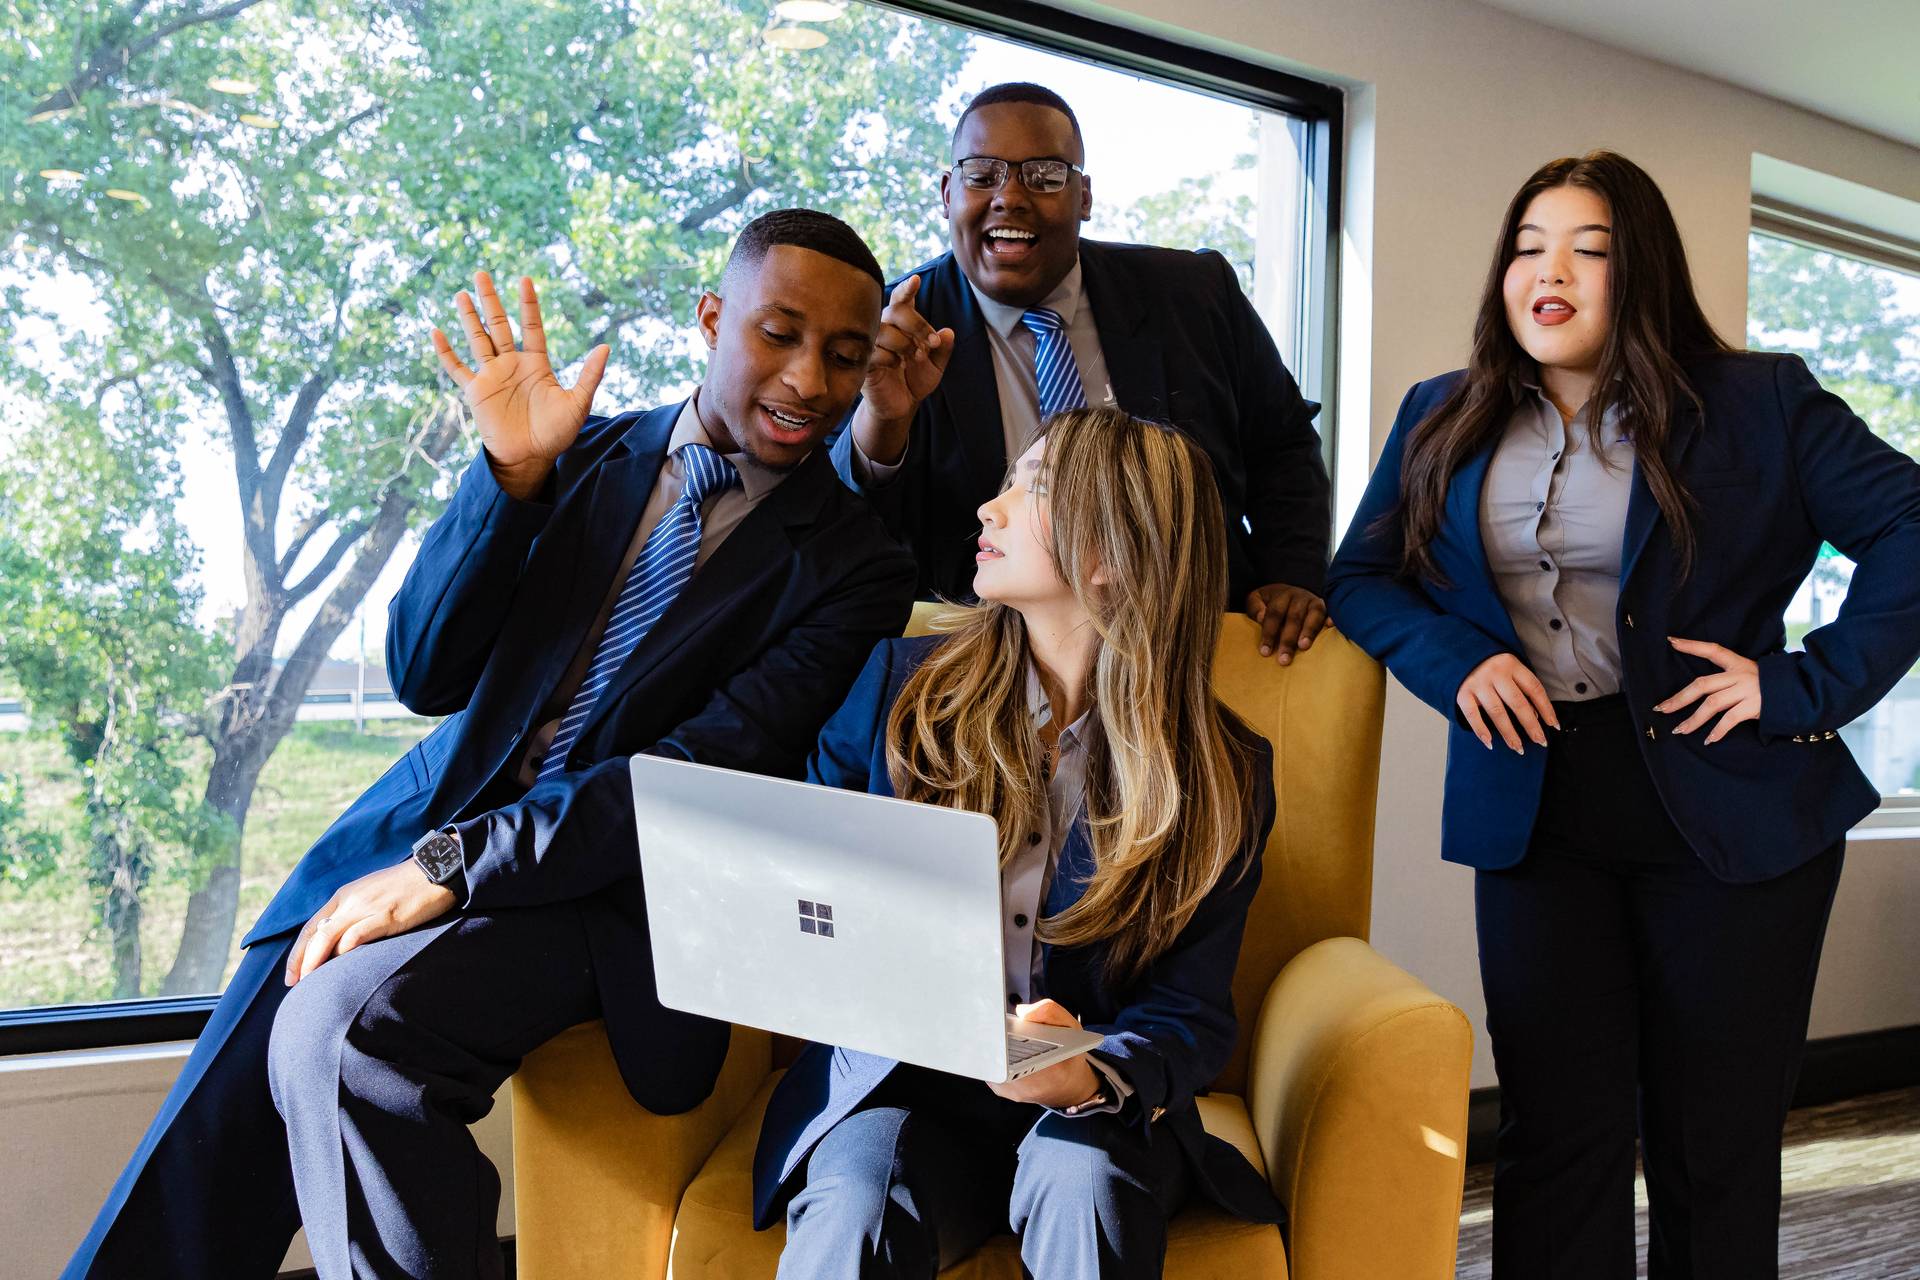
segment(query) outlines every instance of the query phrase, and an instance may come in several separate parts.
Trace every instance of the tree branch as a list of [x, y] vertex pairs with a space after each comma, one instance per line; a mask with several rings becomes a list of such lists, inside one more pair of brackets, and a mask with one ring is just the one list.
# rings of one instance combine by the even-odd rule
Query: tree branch
[[275, 448], [264, 472], [263, 483], [276, 494], [280, 492], [299, 450], [307, 438], [312, 417], [317, 407], [334, 380], [332, 368], [324, 366], [310, 375], [302, 384], [289, 411]]
[[744, 161], [731, 189], [695, 208], [682, 217], [677, 225], [682, 232], [698, 231], [714, 218], [736, 207], [745, 201], [761, 185], [752, 177], [752, 166]]
[[282, 579], [291, 572], [299, 556], [313, 536], [327, 524], [330, 512], [322, 508], [312, 512], [302, 520], [282, 554], [278, 566], [279, 573]]
[[237, 488], [241, 500], [244, 537], [253, 571], [261, 577], [257, 587], [264, 592], [275, 592], [281, 586], [274, 541], [280, 497], [278, 489], [263, 486], [254, 419], [225, 329], [210, 309], [198, 316], [199, 326], [210, 359], [208, 372], [225, 408], [233, 454]]
[[[405, 467], [384, 486], [376, 513], [366, 525], [364, 542], [348, 568], [316, 612], [272, 684], [267, 713], [270, 718], [290, 724], [320, 664], [386, 564], [406, 528], [408, 517], [419, 496], [414, 486], [404, 484]], [[416, 447], [431, 462], [437, 462], [459, 437], [463, 418], [456, 409], [439, 413]]]
[[285, 598], [289, 606], [303, 599], [315, 589], [331, 574], [345, 554], [378, 520], [372, 521], [358, 521], [342, 529], [333, 543], [308, 574], [285, 589]]
[[33, 107], [28, 115], [78, 106], [81, 96], [117, 70], [124, 70], [138, 57], [169, 36], [189, 27], [229, 19], [258, 4], [261, 0], [237, 0], [216, 9], [183, 15], [130, 44], [123, 43], [133, 24], [151, 0], [134, 0], [125, 12], [106, 26], [102, 40], [89, 59], [86, 66], [69, 81]]

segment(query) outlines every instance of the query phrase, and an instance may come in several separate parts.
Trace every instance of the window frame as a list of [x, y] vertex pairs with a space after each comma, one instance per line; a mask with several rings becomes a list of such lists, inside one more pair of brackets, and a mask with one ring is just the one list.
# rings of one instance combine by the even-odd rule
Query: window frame
[[[1323, 405], [1317, 422], [1329, 475], [1334, 474], [1340, 434], [1336, 402], [1338, 345], [1337, 302], [1345, 94], [1339, 88], [1250, 61], [1025, 0], [859, 0], [876, 6], [1020, 43], [1103, 67], [1148, 77], [1239, 104], [1296, 118], [1305, 128], [1303, 189], [1306, 222], [1302, 234], [1301, 292], [1304, 367], [1292, 370], [1306, 397]], [[203, 995], [0, 1010], [0, 1056], [131, 1046], [197, 1038], [221, 996]]]
[[[1920, 278], [1920, 242], [1781, 200], [1756, 194], [1751, 198], [1749, 232], [1909, 276]], [[1882, 793], [1879, 807], [1855, 828], [1856, 833], [1871, 839], [1903, 838], [1920, 834], [1920, 795]]]

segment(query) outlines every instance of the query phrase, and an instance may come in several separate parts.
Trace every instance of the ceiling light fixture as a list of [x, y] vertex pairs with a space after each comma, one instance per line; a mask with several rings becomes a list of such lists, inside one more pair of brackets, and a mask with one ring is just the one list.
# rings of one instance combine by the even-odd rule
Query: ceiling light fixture
[[206, 82], [208, 88], [220, 93], [241, 96], [257, 93], [258, 85], [251, 81], [226, 77], [213, 77]]
[[769, 46], [783, 50], [798, 51], [816, 49], [826, 44], [829, 38], [827, 33], [812, 28], [799, 26], [774, 26], [764, 30], [763, 41]]
[[144, 205], [149, 203], [146, 197], [138, 192], [121, 188], [109, 188], [103, 193], [116, 200]]
[[831, 21], [842, 17], [846, 10], [846, 5], [835, 0], [781, 0], [774, 10], [776, 16], [791, 22], [818, 22]]
[[83, 180], [84, 175], [77, 171], [60, 168], [47, 168], [39, 171], [39, 176], [50, 182], [77, 182]]
[[271, 117], [255, 113], [243, 113], [237, 117], [240, 123], [256, 128], [270, 130], [281, 128], [280, 122]]

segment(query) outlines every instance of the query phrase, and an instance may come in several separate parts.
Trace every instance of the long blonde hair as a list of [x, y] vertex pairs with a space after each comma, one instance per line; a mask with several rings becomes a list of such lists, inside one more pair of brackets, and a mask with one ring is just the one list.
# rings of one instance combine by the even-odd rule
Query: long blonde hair
[[[1171, 944], [1240, 853], [1252, 781], [1250, 734], [1214, 696], [1210, 673], [1226, 587], [1224, 520], [1209, 460], [1184, 434], [1107, 407], [1056, 414], [1045, 426], [1052, 559], [1092, 622], [1098, 638], [1088, 693], [1098, 729], [1089, 734], [1086, 808], [1096, 870], [1076, 904], [1037, 926], [1041, 940], [1063, 947], [1107, 942], [1109, 975], [1123, 981], [1137, 976]], [[1026, 702], [1028, 643], [1023, 616], [1010, 606], [989, 602], [948, 611], [938, 625], [949, 633], [906, 681], [886, 726], [887, 764], [895, 793], [902, 797], [995, 816], [1003, 867], [1040, 820], [1048, 801], [1041, 746]], [[1096, 566], [1104, 584], [1090, 585]]]

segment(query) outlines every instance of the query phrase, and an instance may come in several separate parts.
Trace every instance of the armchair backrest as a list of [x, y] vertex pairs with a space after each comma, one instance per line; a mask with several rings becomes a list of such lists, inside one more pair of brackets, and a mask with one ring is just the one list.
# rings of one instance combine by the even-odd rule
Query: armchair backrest
[[[1233, 1093], [1244, 1092], [1249, 1044], [1261, 1003], [1279, 970], [1304, 947], [1333, 936], [1369, 936], [1373, 832], [1385, 694], [1384, 671], [1341, 634], [1327, 629], [1288, 668], [1258, 654], [1255, 624], [1243, 614], [1226, 615], [1215, 657], [1214, 682], [1220, 698], [1273, 744], [1277, 816], [1265, 851], [1263, 879], [1251, 912], [1233, 986], [1241, 1033], [1234, 1054], [1214, 1086]], [[917, 604], [906, 634], [925, 634], [940, 605]]]

